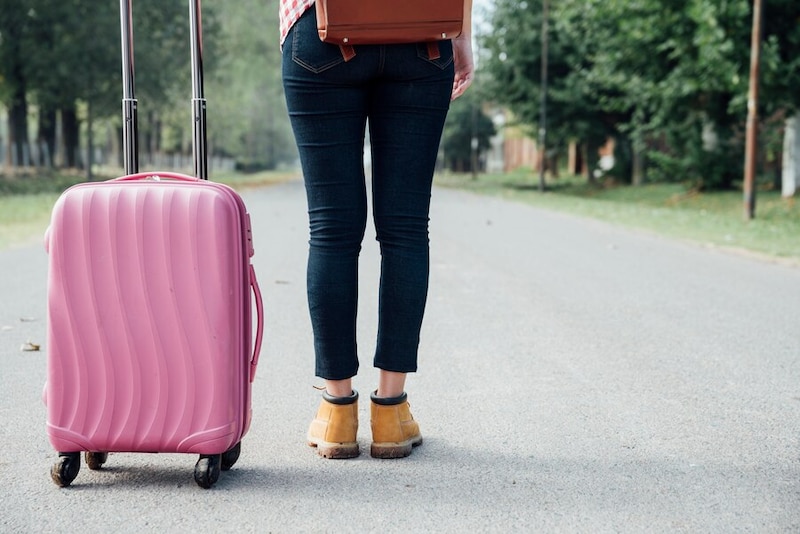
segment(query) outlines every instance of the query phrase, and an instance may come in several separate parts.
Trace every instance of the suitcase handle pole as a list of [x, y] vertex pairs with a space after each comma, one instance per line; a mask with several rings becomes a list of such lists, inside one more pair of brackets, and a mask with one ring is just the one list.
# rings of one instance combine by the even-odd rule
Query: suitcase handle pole
[[191, 49], [192, 85], [193, 150], [193, 156], [195, 168], [195, 176], [204, 180], [208, 180], [207, 147], [206, 104], [203, 87], [203, 64], [202, 55], [203, 51], [202, 38], [201, 5], [201, 0], [189, 0]]
[[[135, 174], [139, 172], [138, 149], [138, 124], [137, 101], [135, 97], [134, 70], [134, 52], [132, 0], [120, 0], [120, 12], [123, 92], [122, 105], [123, 131], [123, 159], [125, 174]], [[189, 0], [192, 78], [193, 157], [196, 177], [208, 180], [207, 147], [206, 104], [203, 88], [201, 0]]]
[[134, 56], [132, 10], [132, 0], [120, 0], [120, 12], [121, 36], [123, 95], [122, 103], [123, 133], [123, 158], [125, 174], [134, 174], [138, 172], [138, 127], [137, 104], [134, 94]]

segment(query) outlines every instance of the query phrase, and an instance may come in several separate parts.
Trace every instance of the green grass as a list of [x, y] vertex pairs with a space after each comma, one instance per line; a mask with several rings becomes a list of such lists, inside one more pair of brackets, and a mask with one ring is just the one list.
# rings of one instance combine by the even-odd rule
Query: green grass
[[13, 245], [30, 243], [38, 239], [42, 239], [48, 223], [50, 211], [59, 194], [54, 193], [38, 193], [40, 194], [6, 195], [0, 196], [0, 249]]
[[[0, 250], [12, 246], [31, 243], [42, 239], [48, 224], [52, 208], [59, 195], [68, 187], [86, 180], [83, 176], [74, 174], [0, 176]], [[285, 181], [297, 175], [293, 172], [261, 172], [249, 174], [235, 173], [221, 173], [213, 176], [213, 180], [225, 183], [238, 190], [256, 187], [261, 187]], [[96, 181], [112, 178], [123, 174], [105, 170], [104, 175], [95, 176]]]
[[549, 180], [544, 194], [538, 191], [538, 177], [529, 173], [518, 172], [502, 175], [480, 175], [474, 180], [471, 175], [443, 175], [436, 178], [437, 185], [470, 190], [482, 194], [493, 195], [541, 207], [593, 218], [624, 226], [648, 231], [673, 238], [744, 251], [800, 264], [800, 209], [793, 199], [782, 198], [777, 191], [757, 191], [756, 219], [747, 221], [744, 216], [743, 195], [739, 191], [704, 193], [688, 190], [680, 184], [654, 184], [639, 186], [589, 185], [585, 179], [573, 177]]

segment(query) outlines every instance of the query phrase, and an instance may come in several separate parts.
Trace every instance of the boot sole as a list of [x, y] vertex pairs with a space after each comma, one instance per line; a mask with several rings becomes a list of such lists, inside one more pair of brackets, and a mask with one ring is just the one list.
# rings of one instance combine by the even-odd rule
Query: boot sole
[[403, 458], [409, 456], [414, 448], [422, 444], [422, 436], [417, 437], [401, 442], [396, 443], [392, 442], [388, 443], [372, 443], [370, 453], [373, 458], [384, 459], [392, 459]]
[[347, 444], [323, 442], [319, 443], [308, 441], [308, 446], [315, 448], [318, 455], [327, 459], [345, 459], [354, 458], [360, 455], [358, 443]]

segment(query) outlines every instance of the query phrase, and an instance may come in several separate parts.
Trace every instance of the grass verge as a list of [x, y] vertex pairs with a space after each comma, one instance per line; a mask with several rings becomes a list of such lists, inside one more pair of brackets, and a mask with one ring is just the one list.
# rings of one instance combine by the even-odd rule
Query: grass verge
[[443, 175], [436, 178], [437, 185], [468, 190], [478, 193], [497, 196], [537, 206], [601, 220], [624, 226], [648, 231], [673, 238], [687, 240], [707, 245], [747, 252], [800, 265], [800, 209], [793, 198], [782, 198], [777, 191], [757, 191], [756, 219], [747, 221], [744, 217], [742, 193], [737, 191], [705, 193], [688, 190], [681, 184], [651, 184], [639, 186], [590, 185], [583, 179], [574, 177], [550, 180], [544, 193], [538, 192], [538, 177], [530, 173], [518, 172], [507, 174], [485, 174], [473, 179], [471, 175]]
[[[85, 180], [83, 176], [72, 174], [54, 174], [44, 176], [24, 175], [8, 177], [0, 177], [0, 250], [12, 246], [31, 243], [42, 239], [48, 224], [52, 208], [61, 193], [70, 186]], [[214, 180], [225, 183], [238, 190], [265, 186], [286, 181], [297, 175], [296, 171], [282, 172], [270, 172], [246, 174], [231, 172], [212, 176]], [[123, 174], [104, 171], [105, 176], [99, 176], [94, 179], [99, 181]]]

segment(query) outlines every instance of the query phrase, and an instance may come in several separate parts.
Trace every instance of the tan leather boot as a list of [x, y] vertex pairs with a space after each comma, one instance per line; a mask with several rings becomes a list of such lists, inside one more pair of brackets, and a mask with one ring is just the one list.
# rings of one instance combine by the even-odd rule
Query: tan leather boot
[[349, 397], [334, 397], [324, 392], [316, 417], [311, 423], [308, 431], [307, 440], [309, 445], [316, 448], [319, 455], [325, 458], [334, 459], [343, 459], [356, 457], [360, 454], [357, 440], [358, 420], [358, 393], [353, 390], [353, 395]]
[[394, 458], [402, 458], [411, 454], [412, 448], [422, 444], [422, 437], [417, 423], [412, 416], [406, 393], [398, 397], [388, 399], [378, 398], [374, 392], [371, 396], [371, 424], [373, 440], [371, 447], [371, 456], [375, 458], [389, 459]]

